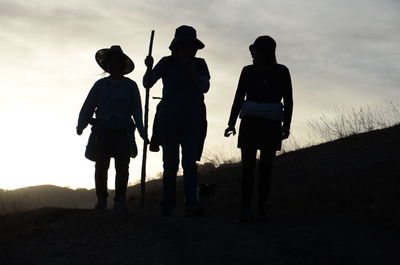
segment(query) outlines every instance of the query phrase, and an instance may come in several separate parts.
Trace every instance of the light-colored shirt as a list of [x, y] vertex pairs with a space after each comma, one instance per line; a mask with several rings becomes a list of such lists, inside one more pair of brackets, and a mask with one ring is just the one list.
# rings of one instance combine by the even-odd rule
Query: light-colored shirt
[[144, 133], [141, 100], [139, 90], [137, 84], [132, 80], [126, 77], [117, 80], [113, 80], [108, 77], [105, 77], [95, 82], [88, 95], [84, 103], [80, 112], [77, 129], [82, 130], [87, 127], [95, 112], [96, 120], [106, 125], [111, 125], [120, 122], [125, 123], [130, 121], [132, 116], [140, 134]]

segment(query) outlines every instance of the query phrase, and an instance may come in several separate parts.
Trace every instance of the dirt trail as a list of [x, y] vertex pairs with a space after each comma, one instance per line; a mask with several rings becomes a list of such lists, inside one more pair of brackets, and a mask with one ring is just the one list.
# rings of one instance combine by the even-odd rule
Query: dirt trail
[[50, 208], [21, 214], [5, 216], [0, 218], [1, 251], [0, 264], [161, 264], [298, 264], [343, 264], [400, 264], [395, 247], [400, 245], [400, 238], [375, 226], [360, 225], [347, 220], [326, 216], [309, 217], [305, 216], [296, 216], [282, 218], [278, 216], [268, 223], [258, 222], [251, 224], [238, 224], [234, 211], [209, 212], [205, 217], [187, 218], [178, 210], [173, 217], [165, 218], [158, 217], [158, 209], [139, 210], [121, 213], [111, 211], [99, 212], [91, 210], [54, 209]]

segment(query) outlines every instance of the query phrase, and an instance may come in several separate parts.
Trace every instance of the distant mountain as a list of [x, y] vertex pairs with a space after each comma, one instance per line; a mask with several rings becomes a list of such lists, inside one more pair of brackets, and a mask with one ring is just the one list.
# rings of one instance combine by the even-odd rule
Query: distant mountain
[[43, 207], [56, 207], [79, 208], [86, 208], [93, 204], [95, 197], [93, 190], [81, 189], [74, 190], [67, 188], [50, 185], [41, 185], [39, 186], [35, 186], [22, 188], [10, 191], [0, 191], [0, 212], [12, 212], [33, 209]]

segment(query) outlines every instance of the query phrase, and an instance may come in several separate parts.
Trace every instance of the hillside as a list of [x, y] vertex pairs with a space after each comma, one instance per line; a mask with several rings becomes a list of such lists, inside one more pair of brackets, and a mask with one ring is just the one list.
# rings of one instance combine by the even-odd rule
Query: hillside
[[[215, 169], [211, 164], [200, 167], [200, 182], [218, 184], [216, 197], [209, 202], [205, 216], [193, 219], [183, 217], [181, 201], [175, 215], [169, 218], [160, 218], [158, 205], [161, 194], [161, 181], [152, 181], [147, 184], [147, 207], [143, 210], [138, 209], [138, 187], [131, 187], [128, 192], [131, 211], [127, 213], [117, 213], [112, 211], [98, 212], [82, 209], [48, 208], [0, 216], [0, 264], [297, 264], [400, 264], [396, 246], [400, 245], [400, 182], [399, 178], [400, 166], [400, 125], [386, 129], [357, 135], [279, 156], [274, 166], [274, 175], [270, 206], [273, 217], [271, 222], [265, 223], [259, 221], [244, 225], [237, 222], [240, 195], [239, 190], [240, 164], [225, 164]], [[182, 200], [182, 185], [178, 183], [179, 198]]]

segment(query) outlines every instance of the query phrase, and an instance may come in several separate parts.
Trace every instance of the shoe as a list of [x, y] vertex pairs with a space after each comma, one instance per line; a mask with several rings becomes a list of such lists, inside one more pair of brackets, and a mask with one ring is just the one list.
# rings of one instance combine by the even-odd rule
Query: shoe
[[98, 197], [97, 202], [98, 203], [96, 203], [94, 208], [97, 210], [105, 210], [107, 207], [107, 197]]
[[271, 216], [270, 212], [269, 212], [266, 210], [259, 210], [258, 212], [258, 216], [261, 221], [267, 222], [271, 221]]
[[165, 207], [161, 208], [161, 217], [167, 217], [172, 215], [172, 209], [170, 208], [163, 208]]
[[243, 210], [239, 218], [239, 222], [243, 223], [252, 222], [254, 220], [254, 216], [253, 211], [249, 208], [247, 208]]
[[204, 210], [203, 208], [199, 206], [194, 206], [196, 207], [187, 207], [185, 211], [187, 217], [191, 217], [202, 216], [204, 215]]
[[172, 215], [172, 211], [174, 210], [176, 205], [175, 202], [171, 203], [164, 200], [160, 203], [161, 208], [161, 212], [160, 213], [161, 217], [167, 217]]
[[125, 199], [114, 199], [114, 210], [117, 211], [128, 211], [129, 209], [126, 204]]

